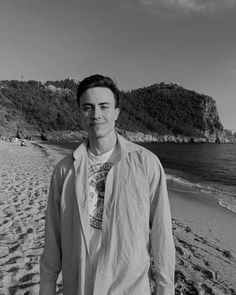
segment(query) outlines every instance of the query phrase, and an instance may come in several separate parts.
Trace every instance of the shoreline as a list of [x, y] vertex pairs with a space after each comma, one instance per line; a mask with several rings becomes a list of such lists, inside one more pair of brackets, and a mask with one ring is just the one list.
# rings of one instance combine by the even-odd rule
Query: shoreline
[[[172, 218], [177, 219], [183, 222], [187, 225], [191, 227], [196, 233], [206, 236], [211, 236], [214, 231], [214, 239], [220, 241], [223, 237], [224, 245], [228, 248], [230, 248], [236, 259], [236, 233], [231, 234], [233, 233], [227, 228], [232, 227], [236, 226], [236, 214], [227, 208], [220, 205], [214, 197], [202, 192], [195, 190], [191, 189], [187, 189], [180, 185], [173, 184], [168, 184], [169, 197], [172, 215]], [[183, 211], [183, 204], [185, 205], [184, 212]]]
[[[216, 202], [217, 200], [218, 205], [226, 209], [235, 214], [236, 214], [236, 200], [233, 196], [233, 194], [228, 192], [224, 190], [223, 184], [218, 184], [218, 187], [214, 187], [210, 184], [204, 184], [191, 182], [191, 181], [175, 175], [175, 173], [171, 173], [170, 169], [165, 169], [167, 170], [166, 175], [167, 179], [167, 183], [174, 184], [178, 187], [183, 189], [183, 191], [188, 190], [192, 190], [200, 193], [204, 195], [208, 198], [213, 198]], [[172, 184], [171, 187], [173, 186]]]
[[[27, 147], [22, 147], [15, 143], [7, 143], [0, 141], [1, 162], [0, 169], [2, 180], [0, 191], [0, 227], [1, 231], [0, 254], [0, 293], [7, 294], [23, 294], [27, 291], [34, 295], [38, 294], [39, 282], [39, 258], [43, 249], [44, 224], [48, 189], [50, 179], [53, 169], [58, 161], [72, 150], [56, 146], [32, 142], [27, 142]], [[176, 249], [176, 294], [236, 294], [236, 253], [233, 246], [236, 242], [235, 226], [236, 222], [236, 215], [218, 204], [216, 199], [199, 191], [176, 184], [168, 180], [168, 187], [172, 218], [172, 223]], [[57, 288], [61, 289], [61, 280]]]

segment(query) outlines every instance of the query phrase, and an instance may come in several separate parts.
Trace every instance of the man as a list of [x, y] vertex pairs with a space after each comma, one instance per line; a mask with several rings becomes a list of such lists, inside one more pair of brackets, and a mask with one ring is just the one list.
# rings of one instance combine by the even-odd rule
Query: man
[[172, 234], [170, 211], [164, 171], [158, 159], [154, 154], [140, 146], [126, 140], [114, 131], [115, 123], [119, 115], [119, 92], [115, 84], [110, 78], [99, 75], [94, 75], [85, 79], [79, 84], [77, 92], [81, 120], [85, 129], [88, 133], [88, 139], [79, 145], [72, 155], [68, 156], [58, 163], [53, 174], [50, 187], [46, 220], [44, 253], [41, 258], [41, 272], [40, 295], [56, 295], [55, 287], [58, 274], [62, 270], [64, 295], [151, 295], [149, 274], [150, 266], [150, 243], [152, 250], [155, 264], [157, 288], [156, 295], [174, 295], [174, 276], [175, 252]]

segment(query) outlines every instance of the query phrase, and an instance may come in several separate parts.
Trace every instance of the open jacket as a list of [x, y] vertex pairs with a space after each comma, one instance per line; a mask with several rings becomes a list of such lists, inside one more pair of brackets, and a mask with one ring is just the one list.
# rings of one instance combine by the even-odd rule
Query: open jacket
[[63, 295], [151, 295], [149, 277], [150, 260], [149, 249], [151, 244], [157, 277], [157, 295], [174, 295], [174, 279], [175, 251], [172, 233], [171, 218], [164, 171], [158, 159], [154, 154], [142, 147], [126, 140], [118, 134], [118, 143], [119, 159], [112, 167], [107, 176], [105, 191], [102, 230], [102, 240], [94, 286], [91, 286], [91, 276], [88, 241], [90, 228], [89, 221], [87, 190], [87, 159], [86, 140], [77, 148], [72, 155], [67, 156], [57, 164], [51, 180], [46, 219], [45, 234], [45, 245], [40, 264], [40, 295], [56, 295], [56, 281], [61, 269], [63, 277]]

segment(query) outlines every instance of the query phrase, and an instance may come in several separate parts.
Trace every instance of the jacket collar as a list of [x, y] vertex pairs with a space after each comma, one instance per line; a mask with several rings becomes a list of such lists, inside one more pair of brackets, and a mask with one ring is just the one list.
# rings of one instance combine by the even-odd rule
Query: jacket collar
[[121, 158], [125, 157], [130, 153], [132, 153], [138, 151], [142, 149], [142, 147], [136, 144], [129, 141], [122, 136], [117, 133], [118, 145], [118, 146], [120, 153]]
[[[116, 132], [118, 144], [118, 149], [120, 154], [120, 158], [126, 157], [129, 153], [135, 152], [142, 149], [142, 147], [127, 140], [122, 136], [117, 133]], [[88, 155], [87, 154], [87, 149], [88, 141], [87, 139], [83, 141], [73, 153], [74, 159], [76, 160], [82, 156]]]

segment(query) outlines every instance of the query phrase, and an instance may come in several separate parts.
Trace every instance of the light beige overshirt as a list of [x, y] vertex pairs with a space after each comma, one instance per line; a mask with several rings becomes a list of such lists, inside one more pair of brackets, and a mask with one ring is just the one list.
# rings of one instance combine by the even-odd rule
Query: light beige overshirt
[[56, 282], [58, 275], [62, 270], [63, 280], [63, 295], [151, 295], [150, 288], [149, 275], [150, 261], [149, 248], [151, 243], [157, 275], [157, 295], [174, 295], [174, 284], [175, 250], [173, 241], [170, 210], [164, 171], [158, 159], [154, 154], [142, 147], [126, 140], [118, 134], [118, 144], [119, 158], [108, 173], [105, 191], [102, 230], [102, 240], [94, 286], [91, 285], [89, 250], [88, 243], [90, 230], [87, 191], [87, 141], [83, 142], [71, 155], [66, 157], [58, 163], [52, 176], [47, 208], [45, 232], [45, 245], [40, 264], [40, 295], [56, 295]]

